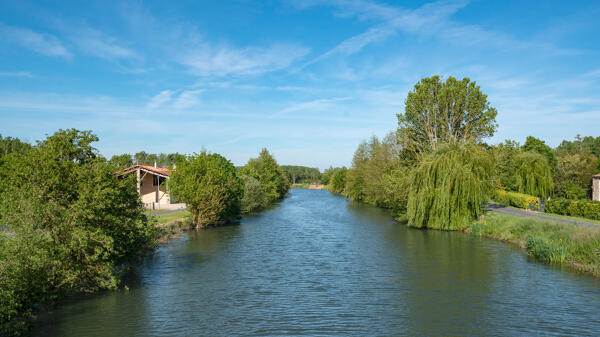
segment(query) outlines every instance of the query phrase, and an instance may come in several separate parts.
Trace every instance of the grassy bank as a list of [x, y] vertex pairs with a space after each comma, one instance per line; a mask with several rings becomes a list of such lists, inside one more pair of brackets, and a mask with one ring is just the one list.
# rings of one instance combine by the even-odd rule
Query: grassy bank
[[163, 243], [171, 239], [175, 236], [190, 228], [191, 228], [191, 224], [190, 211], [184, 210], [179, 212], [153, 217], [154, 221], [156, 221], [156, 226], [159, 230], [160, 234], [160, 238], [158, 240], [159, 243]]
[[582, 226], [554, 221], [522, 217], [492, 212], [488, 212], [481, 220], [474, 223], [466, 229], [467, 233], [495, 239], [515, 244], [525, 250], [530, 255], [542, 261], [567, 265], [579, 271], [589, 273], [596, 277], [600, 277], [600, 227]]

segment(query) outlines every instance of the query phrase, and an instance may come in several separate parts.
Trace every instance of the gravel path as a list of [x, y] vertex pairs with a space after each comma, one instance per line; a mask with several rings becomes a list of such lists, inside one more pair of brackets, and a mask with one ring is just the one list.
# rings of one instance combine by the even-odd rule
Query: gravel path
[[488, 210], [500, 213], [524, 217], [536, 218], [558, 222], [570, 223], [579, 225], [584, 226], [600, 226], [600, 224], [589, 222], [558, 217], [546, 215], [545, 214], [531, 211], [523, 210], [507, 207], [501, 205], [495, 204], [488, 204]]

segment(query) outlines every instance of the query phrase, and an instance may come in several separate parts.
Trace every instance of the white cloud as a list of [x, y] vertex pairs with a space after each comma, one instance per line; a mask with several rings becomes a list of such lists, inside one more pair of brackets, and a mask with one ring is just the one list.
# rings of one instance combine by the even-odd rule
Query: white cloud
[[74, 42], [81, 51], [85, 53], [93, 56], [110, 60], [125, 59], [137, 57], [136, 52], [131, 49], [121, 46], [115, 38], [107, 36], [98, 30], [84, 26], [75, 28], [71, 27], [67, 28], [71, 35]]
[[163, 105], [171, 100], [173, 93], [173, 91], [169, 90], [166, 90], [162, 91], [153, 97], [152, 98], [146, 105], [148, 109], [153, 110]]
[[174, 102], [171, 107], [177, 110], [184, 110], [191, 107], [198, 105], [200, 102], [199, 95], [205, 90], [188, 90], [182, 92]]
[[581, 54], [579, 50], [560, 48], [548, 43], [521, 41], [497, 32], [488, 31], [477, 25], [467, 25], [452, 21], [450, 17], [468, 4], [468, 1], [439, 1], [426, 4], [419, 8], [413, 10], [379, 4], [371, 1], [355, 0], [357, 1], [335, 1], [331, 3], [316, 1], [300, 6], [305, 7], [316, 5], [330, 5], [335, 7], [338, 15], [349, 18], [353, 17], [361, 21], [374, 21], [375, 25], [364, 32], [346, 39], [331, 49], [303, 65], [304, 67], [336, 55], [349, 55], [359, 52], [365, 47], [371, 44], [384, 41], [395, 35], [399, 31], [434, 38], [438, 38], [446, 42], [461, 45], [492, 47], [501, 50], [522, 50], [533, 48], [554, 55], [568, 55]]
[[309, 53], [309, 49], [302, 46], [281, 44], [267, 47], [249, 47], [245, 48], [223, 47], [214, 47], [207, 44], [202, 44], [201, 46], [184, 52], [178, 59], [181, 63], [191, 68], [194, 73], [203, 76], [249, 75], [260, 74], [280, 70], [286, 68], [298, 59], [303, 57]]
[[58, 38], [50, 34], [38, 33], [28, 29], [4, 25], [0, 23], [0, 36], [3, 41], [9, 42], [42, 54], [49, 56], [55, 56], [69, 58], [72, 56], [71, 54]]

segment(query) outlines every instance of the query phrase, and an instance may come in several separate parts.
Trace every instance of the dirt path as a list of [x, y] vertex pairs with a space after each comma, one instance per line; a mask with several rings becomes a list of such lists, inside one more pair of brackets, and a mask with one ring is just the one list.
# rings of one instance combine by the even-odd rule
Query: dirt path
[[488, 204], [488, 210], [495, 212], [512, 215], [523, 217], [537, 218], [541, 219], [554, 221], [557, 222], [570, 223], [583, 226], [600, 226], [600, 224], [589, 222], [558, 217], [554, 216], [545, 215], [545, 214], [532, 211], [522, 210], [503, 206], [496, 204]]

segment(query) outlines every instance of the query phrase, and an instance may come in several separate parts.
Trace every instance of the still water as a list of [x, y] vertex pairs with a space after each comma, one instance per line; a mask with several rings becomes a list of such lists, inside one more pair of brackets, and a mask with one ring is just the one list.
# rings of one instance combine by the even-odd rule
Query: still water
[[325, 336], [454, 335], [579, 335], [600, 335], [600, 281], [533, 261], [520, 251], [508, 245], [459, 233], [415, 230], [396, 223], [386, 211], [354, 203], [321, 190], [292, 190], [288, 198], [272, 210], [244, 218], [239, 225], [192, 232], [162, 246], [138, 267], [130, 282], [130, 291], [113, 292], [64, 304], [51, 312], [41, 315], [34, 329], [34, 335], [53, 336], [270, 336], [293, 335]]

